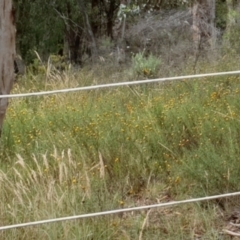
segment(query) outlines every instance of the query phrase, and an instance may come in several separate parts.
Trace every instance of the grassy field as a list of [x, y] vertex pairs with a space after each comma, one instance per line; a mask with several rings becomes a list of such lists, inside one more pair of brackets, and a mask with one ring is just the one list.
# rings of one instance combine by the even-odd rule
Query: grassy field
[[[129, 87], [125, 87], [46, 96], [12, 99], [9, 106], [1, 142], [1, 160], [0, 183], [1, 192], [0, 213], [0, 226], [5, 225], [95, 212], [191, 198], [224, 193], [239, 191], [240, 171], [240, 76], [221, 77], [179, 81]], [[232, 239], [223, 233], [223, 229], [227, 227], [229, 218], [239, 206], [239, 198], [232, 198], [223, 200], [136, 212], [22, 228], [0, 232], [0, 239], [109, 239]], [[47, 79], [45, 75], [27, 75], [16, 83], [12, 92], [16, 93], [56, 89], [88, 85], [112, 81], [112, 74], [106, 69], [99, 72], [82, 68], [81, 72], [60, 75], [56, 73]], [[225, 60], [213, 66], [203, 66], [201, 72], [210, 72], [240, 69], [236, 61]], [[128, 80], [123, 73], [119, 72], [118, 81]]]

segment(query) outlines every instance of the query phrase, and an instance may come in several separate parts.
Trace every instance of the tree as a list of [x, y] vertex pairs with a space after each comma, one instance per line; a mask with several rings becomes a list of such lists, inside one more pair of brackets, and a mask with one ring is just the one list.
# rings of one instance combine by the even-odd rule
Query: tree
[[201, 48], [205, 47], [203, 45], [207, 43], [211, 45], [212, 46], [214, 46], [215, 38], [216, 37], [215, 30], [215, 1], [211, 0], [197, 0], [193, 5], [192, 9], [193, 17], [193, 38], [195, 42], [197, 48]]
[[[0, 0], [0, 47], [1, 51], [0, 56], [0, 95], [5, 95], [9, 94], [13, 84], [14, 80], [14, 69], [15, 47], [15, 32], [16, 32], [14, 24], [15, 20], [15, 15], [12, 4], [12, 0]], [[7, 108], [8, 104], [8, 98], [0, 98], [0, 133], [1, 135], [3, 123]]]
[[193, 31], [193, 39], [195, 47], [195, 58], [194, 69], [196, 66], [196, 64], [200, 55], [203, 50], [208, 49], [210, 48], [208, 47], [214, 48], [216, 39], [215, 16], [215, 1], [213, 0], [195, 0], [192, 9], [193, 23], [192, 27]]
[[226, 0], [227, 12], [227, 18], [226, 29], [224, 35], [224, 45], [229, 53], [230, 50], [232, 52], [230, 53], [235, 53], [239, 54], [240, 50], [239, 44], [240, 30], [239, 22], [240, 20], [240, 2], [236, 0]]
[[57, 54], [60, 49], [60, 44], [63, 45], [64, 31], [65, 26], [64, 23], [57, 12], [56, 12], [55, 8], [62, 10], [62, 8], [66, 9], [65, 5], [70, 1], [48, 1], [36, 0], [32, 1], [28, 0], [13, 0], [16, 11], [16, 29], [17, 27], [16, 45], [17, 53], [20, 54], [27, 64], [33, 61], [36, 57], [35, 51], [37, 51], [43, 60], [46, 60], [49, 56], [50, 53]]
[[114, 16], [116, 11], [120, 5], [119, 1], [113, 0], [109, 1], [103, 0], [101, 0], [101, 2], [103, 6], [104, 9], [107, 22], [107, 29], [106, 27], [107, 36], [111, 37], [112, 40], [113, 38], [113, 33], [114, 19], [115, 21]]
[[84, 21], [84, 28], [88, 35], [91, 41], [91, 50], [93, 59], [97, 57], [98, 53], [95, 37], [93, 33], [92, 28], [90, 24], [89, 18], [85, 4], [86, 3], [82, 0], [80, 0], [78, 1], [80, 9], [80, 10], [82, 14]]

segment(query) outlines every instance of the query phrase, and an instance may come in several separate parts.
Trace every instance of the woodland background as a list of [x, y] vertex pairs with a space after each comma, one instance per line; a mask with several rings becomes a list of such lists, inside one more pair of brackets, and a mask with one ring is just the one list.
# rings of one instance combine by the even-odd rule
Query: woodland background
[[47, 61], [50, 55], [55, 55], [54, 61], [71, 63], [78, 66], [82, 66], [96, 62], [117, 63], [124, 64], [130, 62], [135, 53], [143, 53], [145, 57], [151, 54], [158, 57], [170, 68], [179, 67], [190, 59], [194, 69], [198, 60], [202, 57], [206, 59], [211, 56], [219, 57], [230, 51], [236, 53], [240, 51], [238, 45], [239, 31], [239, 1], [233, 0], [219, 0], [215, 1], [203, 0], [199, 1], [177, 0], [153, 0], [143, 1], [103, 0], [79, 1], [75, 0], [59, 1], [37, 1], [20, 0], [15, 1], [17, 36], [17, 51], [27, 65], [34, 62], [37, 52], [43, 61]]
[[[129, 207], [146, 205], [239, 191], [240, 173], [240, 75], [230, 75], [187, 80], [165, 82], [79, 92], [9, 99], [7, 112], [1, 137], [0, 154], [0, 187], [1, 191], [0, 212], [0, 226]], [[182, 76], [197, 73], [221, 72], [240, 70], [240, 2], [236, 0], [200, 0], [196, 1], [164, 0], [133, 1], [101, 0], [84, 1], [70, 0], [62, 1], [58, 0], [17, 0], [15, 4], [18, 55], [15, 61], [15, 70], [18, 74], [11, 93], [37, 92], [159, 77]], [[240, 214], [239, 197], [228, 198], [153, 210], [134, 212], [14, 229], [0, 232], [0, 239], [87, 239], [91, 240], [168, 239], [218, 239], [230, 240], [240, 236]], [[13, 55], [10, 51], [9, 69], [13, 70]], [[8, 71], [0, 71], [6, 74], [6, 79], [13, 80]], [[2, 66], [6, 67], [6, 59], [2, 57]]]

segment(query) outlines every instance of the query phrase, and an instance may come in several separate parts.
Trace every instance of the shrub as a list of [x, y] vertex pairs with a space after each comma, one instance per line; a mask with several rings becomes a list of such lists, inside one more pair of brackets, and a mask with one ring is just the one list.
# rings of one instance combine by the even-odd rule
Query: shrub
[[161, 63], [160, 59], [151, 54], [148, 57], [144, 56], [144, 52], [140, 52], [142, 53], [137, 53], [136, 55], [132, 57], [133, 73], [139, 76], [143, 76], [149, 78], [155, 77], [157, 75], [158, 67], [159, 67]]

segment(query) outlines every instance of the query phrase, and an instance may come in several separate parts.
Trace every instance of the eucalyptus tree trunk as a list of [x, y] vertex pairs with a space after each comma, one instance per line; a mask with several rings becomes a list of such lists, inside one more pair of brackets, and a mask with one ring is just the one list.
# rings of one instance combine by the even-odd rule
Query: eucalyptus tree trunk
[[[11, 0], [0, 0], [0, 95], [4, 95], [9, 94], [13, 84], [14, 80], [14, 69], [15, 47], [15, 37], [16, 29], [15, 31], [14, 21], [15, 15], [13, 9]], [[8, 104], [8, 99], [6, 98], [0, 99], [0, 135], [2, 131], [3, 123], [7, 108]]]
[[192, 25], [193, 33], [193, 39], [197, 48], [201, 47], [204, 48], [203, 44], [213, 47], [216, 39], [215, 24], [215, 1], [213, 0], [199, 0], [194, 2], [194, 4], [192, 8], [193, 20], [193, 27]]
[[209, 14], [210, 12], [209, 16], [210, 32], [210, 33], [211, 41], [210, 39], [211, 48], [214, 49], [216, 48], [216, 41], [217, 37], [216, 26], [216, 0], [213, 0], [209, 1], [209, 7], [210, 9]]
[[98, 55], [98, 51], [96, 42], [94, 34], [92, 30], [91, 24], [90, 23], [89, 18], [85, 4], [86, 3], [82, 0], [80, 0], [78, 1], [80, 8], [81, 12], [83, 16], [84, 20], [85, 27], [87, 31], [89, 38], [90, 36], [91, 44], [92, 56], [92, 60], [94, 60], [96, 59]]
[[192, 9], [193, 23], [192, 27], [193, 33], [193, 38], [195, 54], [195, 66], [202, 51], [204, 50], [208, 50], [212, 49], [212, 51], [215, 47], [216, 38], [215, 17], [215, 11], [216, 5], [215, 0], [195, 0]]

